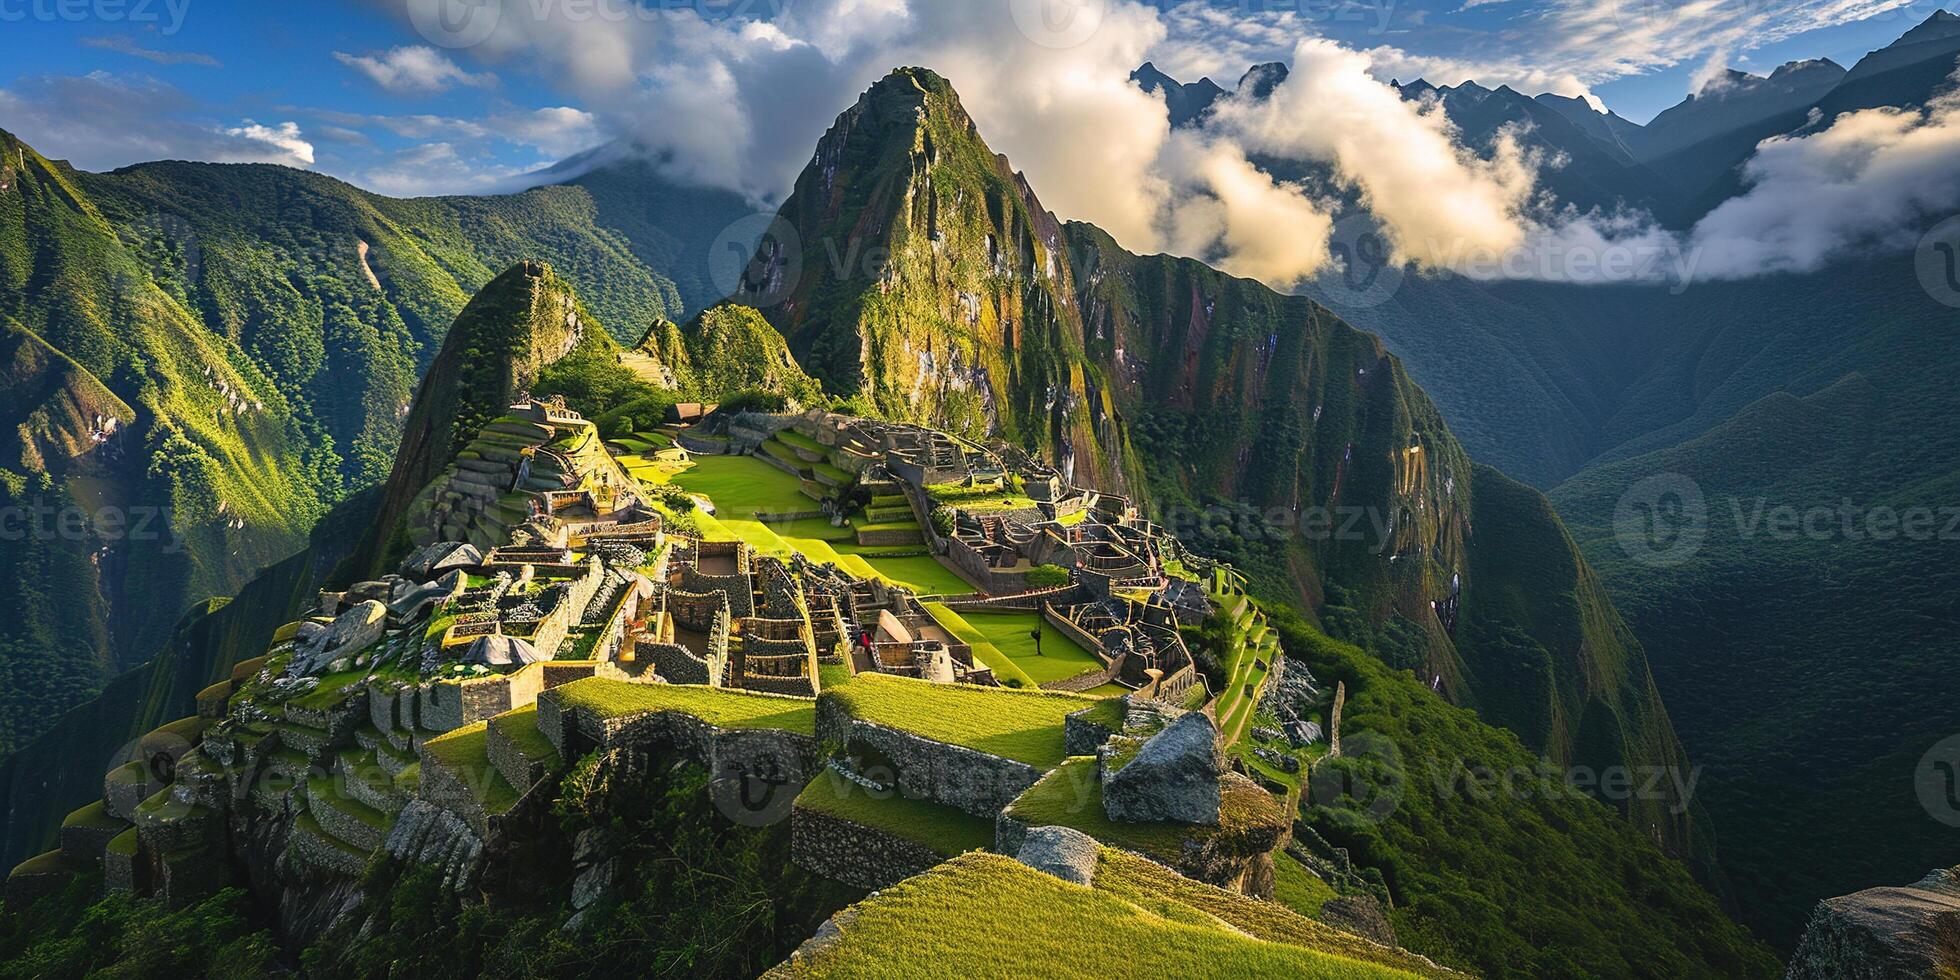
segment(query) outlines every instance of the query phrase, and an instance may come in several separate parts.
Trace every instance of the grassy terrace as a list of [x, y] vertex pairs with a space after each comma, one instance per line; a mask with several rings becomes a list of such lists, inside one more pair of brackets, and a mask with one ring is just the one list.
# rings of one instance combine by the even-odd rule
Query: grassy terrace
[[878, 798], [862, 787], [825, 768], [796, 799], [796, 806], [885, 832], [919, 844], [944, 857], [991, 847], [995, 838], [993, 822], [944, 805], [925, 800], [910, 799], [890, 792]]
[[492, 717], [487, 724], [508, 740], [529, 760], [554, 765], [559, 761], [556, 750], [536, 725], [536, 705], [535, 703]]
[[1289, 854], [1282, 853], [1275, 855], [1275, 901], [1304, 916], [1317, 916], [1325, 902], [1336, 896], [1336, 891]]
[[849, 684], [823, 693], [820, 698], [840, 702], [851, 716], [937, 741], [976, 749], [1043, 769], [1053, 768], [1064, 760], [1063, 727], [1067, 714], [1096, 704], [1096, 699], [1069, 694], [957, 685], [944, 685], [880, 674], [860, 674]]
[[1312, 923], [1298, 933], [1269, 925], [1270, 940], [1222, 923], [1207, 911], [1186, 903], [1187, 896], [1156, 890], [1149, 882], [1120, 878], [1114, 888], [1092, 887], [1074, 886], [1000, 855], [974, 852], [902, 882], [853, 907], [856, 916], [837, 942], [783, 973], [789, 976], [874, 978], [906, 978], [927, 975], [1010, 977], [1143, 976], [1281, 976], [1315, 978], [1379, 978], [1415, 976], [1411, 971], [1305, 946]]
[[744, 456], [700, 455], [694, 457], [692, 466], [673, 475], [670, 482], [690, 492], [702, 494], [714, 500], [719, 518], [748, 518], [757, 513], [793, 513], [817, 510], [817, 503], [802, 493], [798, 479], [759, 460]]
[[986, 638], [984, 634], [961, 614], [938, 602], [926, 602], [923, 606], [939, 625], [954, 637], [970, 646], [975, 660], [993, 669], [997, 679], [1004, 685], [1032, 689], [1039, 688], [1037, 682], [1015, 661]]
[[[1302, 947], [1394, 969], [1407, 969], [1419, 975], [1444, 975], [1440, 971], [1400, 951], [1382, 947], [1269, 902], [1261, 901], [1196, 881], [1129, 854], [1105, 848], [1098, 863], [1095, 887], [1146, 908], [1181, 904], [1215, 918], [1248, 935], [1264, 941]], [[1289, 857], [1280, 858], [1312, 877]]]
[[1240, 783], [1228, 783], [1221, 804], [1221, 820], [1217, 828], [1167, 822], [1147, 823], [1123, 823], [1110, 820], [1104, 811], [1095, 757], [1073, 757], [1049, 773], [1007, 808], [1006, 814], [1031, 826], [1063, 826], [1077, 829], [1111, 845], [1127, 848], [1169, 863], [1178, 859], [1187, 840], [1229, 833], [1250, 826], [1284, 821], [1280, 806], [1267, 791]]
[[424, 759], [433, 759], [447, 771], [457, 776], [488, 814], [502, 814], [517, 802], [518, 794], [487, 759], [487, 722], [478, 722], [425, 742], [422, 749]]
[[[1037, 612], [973, 612], [964, 614], [966, 621], [1038, 684], [1064, 679], [1101, 669], [1103, 665], [1094, 655], [1056, 628], [1046, 623]], [[1041, 631], [1040, 654], [1030, 633], [1038, 627]]]
[[[858, 546], [855, 527], [838, 528], [821, 519], [803, 518], [787, 521], [765, 521], [767, 515], [816, 511], [818, 503], [802, 493], [799, 480], [761, 461], [748, 456], [699, 456], [680, 468], [640, 461], [625, 463], [636, 478], [650, 482], [669, 483], [713, 500], [717, 513], [711, 516], [698, 510], [685, 515], [706, 540], [743, 540], [763, 554], [801, 553], [815, 562], [834, 564], [857, 578], [876, 578], [909, 588], [921, 594], [969, 594], [975, 589], [936, 558], [920, 554], [888, 558], [893, 549]], [[916, 530], [917, 524], [909, 521], [901, 527]]]
[[564, 707], [590, 711], [605, 719], [652, 711], [680, 711], [720, 728], [775, 729], [814, 735], [814, 702], [804, 699], [691, 685], [637, 684], [603, 678], [585, 678], [555, 689], [562, 695]]
[[1266, 623], [1265, 618], [1248, 597], [1216, 594], [1212, 597], [1222, 605], [1230, 621], [1229, 646], [1223, 657], [1229, 681], [1219, 693], [1216, 710], [1222, 736], [1227, 746], [1236, 743], [1250, 726], [1261, 688], [1279, 651], [1277, 635]]

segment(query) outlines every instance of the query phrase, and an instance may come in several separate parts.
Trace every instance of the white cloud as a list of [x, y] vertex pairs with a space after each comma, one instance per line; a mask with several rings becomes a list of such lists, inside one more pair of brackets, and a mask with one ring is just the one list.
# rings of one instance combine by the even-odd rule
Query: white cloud
[[347, 176], [350, 181], [375, 192], [396, 197], [414, 197], [440, 195], [502, 193], [523, 173], [522, 169], [487, 161], [472, 160], [448, 142], [433, 142], [400, 151], [379, 164]]
[[302, 138], [300, 129], [296, 122], [289, 121], [270, 126], [261, 125], [246, 119], [242, 125], [224, 130], [225, 135], [241, 140], [246, 144], [257, 144], [266, 147], [261, 162], [285, 163], [301, 166], [311, 166], [315, 161], [314, 146]]
[[81, 43], [87, 47], [100, 50], [105, 50], [143, 59], [167, 66], [190, 65], [213, 68], [222, 68], [221, 61], [210, 55], [196, 52], [159, 50], [142, 47], [129, 37], [122, 35], [84, 37]]
[[343, 64], [354, 69], [387, 91], [404, 95], [429, 95], [446, 91], [454, 85], [482, 88], [494, 85], [497, 80], [493, 73], [473, 74], [465, 71], [446, 55], [426, 46], [402, 46], [374, 55], [356, 55], [335, 51], [333, 56]]
[[1858, 248], [1909, 247], [1924, 217], [1960, 208], [1960, 91], [1915, 110], [1874, 109], [1842, 114], [1819, 131], [1764, 141], [1744, 169], [1746, 192], [1723, 203], [1696, 225], [1690, 241], [1701, 255], [1699, 274], [1721, 279], [1770, 272], [1816, 270], [1834, 257]]
[[47, 153], [64, 157], [82, 169], [101, 170], [149, 160], [182, 159], [238, 163], [273, 163], [306, 168], [314, 163], [313, 147], [303, 137], [297, 123], [288, 121], [262, 125], [250, 120], [227, 123], [203, 117], [195, 103], [176, 88], [149, 76], [95, 72], [81, 76], [41, 76], [25, 79], [14, 88], [0, 89], [0, 120], [25, 141]]

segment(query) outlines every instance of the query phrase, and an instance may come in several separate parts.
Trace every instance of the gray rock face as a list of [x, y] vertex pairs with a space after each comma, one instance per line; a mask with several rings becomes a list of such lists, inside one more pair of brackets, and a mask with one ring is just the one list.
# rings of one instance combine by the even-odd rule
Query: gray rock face
[[1102, 776], [1104, 807], [1109, 819], [1128, 822], [1174, 821], [1183, 823], [1217, 825], [1220, 819], [1220, 780], [1226, 764], [1213, 722], [1205, 713], [1195, 711], [1184, 714], [1144, 742], [1126, 762], [1122, 758], [1124, 751], [1119, 738], [1104, 750]]
[[1820, 902], [1813, 913], [1801, 943], [1790, 960], [1785, 980], [1885, 980], [1939, 976], [1960, 967], [1954, 952], [1960, 941], [1960, 867], [1937, 870], [1913, 885], [1874, 888]]
[[1077, 830], [1058, 826], [1044, 826], [1029, 831], [1021, 843], [1016, 859], [1024, 864], [1074, 884], [1087, 885], [1093, 884], [1099, 856], [1099, 845], [1095, 839]]
[[293, 663], [299, 673], [316, 674], [336, 660], [350, 656], [379, 641], [385, 633], [387, 609], [380, 601], [369, 599], [355, 604], [339, 614], [324, 631], [309, 631], [302, 625], [301, 638]]

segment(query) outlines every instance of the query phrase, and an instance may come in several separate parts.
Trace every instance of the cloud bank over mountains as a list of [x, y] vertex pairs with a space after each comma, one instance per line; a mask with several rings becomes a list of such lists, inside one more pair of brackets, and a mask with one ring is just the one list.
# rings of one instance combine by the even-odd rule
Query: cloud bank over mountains
[[[1263, 100], [1226, 99], [1201, 127], [1171, 130], [1163, 101], [1128, 82], [1129, 71], [1146, 60], [1191, 66], [1202, 48], [1246, 54], [1282, 34], [1271, 25], [1222, 19], [1206, 4], [1163, 9], [1129, 0], [1056, 7], [1034, 0], [989, 4], [877, 0], [801, 0], [768, 21], [706, 19], [691, 11], [539, 18], [531, 6], [512, 1], [470, 54], [490, 68], [521, 63], [561, 79], [577, 101], [679, 179], [734, 190], [767, 207], [785, 192], [834, 114], [894, 65], [925, 64], [950, 78], [992, 146], [1010, 157], [1059, 215], [1096, 222], [1130, 249], [1191, 255], [1287, 289], [1329, 268], [1335, 223], [1355, 201], [1371, 214], [1396, 261], [1480, 277], [1586, 281], [1744, 275], [1816, 267], [1832, 254], [1913, 225], [1920, 214], [1957, 203], [1949, 172], [1957, 171], [1950, 104], [1920, 114], [1868, 111], [1765, 146], [1747, 170], [1748, 189], [1685, 234], [1665, 231], [1641, 214], [1578, 213], [1543, 192], [1543, 175], [1564, 163], [1502, 132], [1481, 153], [1468, 148], [1438, 105], [1404, 99], [1384, 78], [1441, 68], [1443, 80], [1474, 77], [1479, 66], [1428, 63], [1391, 47], [1357, 50], [1320, 37], [1297, 40], [1286, 54], [1292, 73]], [[1694, 30], [1695, 9], [1554, 5], [1567, 34], [1534, 77], [1543, 87], [1584, 95], [1583, 69], [1597, 76], [1663, 60], [1654, 32]], [[1328, 180], [1298, 183], [1273, 177], [1262, 161], [1313, 164]], [[1800, 4], [1784, 12], [1790, 23], [1848, 14], [1842, 4]], [[1609, 32], [1626, 45], [1602, 63]], [[434, 10], [455, 0], [408, 0]]]

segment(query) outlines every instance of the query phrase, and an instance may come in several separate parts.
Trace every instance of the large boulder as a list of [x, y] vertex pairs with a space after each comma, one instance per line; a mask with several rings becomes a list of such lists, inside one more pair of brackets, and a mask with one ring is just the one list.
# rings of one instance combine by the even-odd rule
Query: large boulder
[[1956, 956], [1960, 938], [1960, 867], [1937, 870], [1915, 884], [1874, 888], [1821, 901], [1814, 911], [1802, 940], [1790, 961], [1785, 980], [1878, 980], [1946, 976], [1960, 968], [1960, 956]]
[[1018, 851], [1017, 860], [1026, 865], [1072, 883], [1086, 886], [1093, 883], [1101, 850], [1095, 838], [1075, 829], [1059, 826], [1042, 826], [1028, 831]]
[[330, 625], [318, 631], [301, 630], [301, 639], [293, 664], [300, 674], [318, 674], [335, 660], [352, 655], [381, 640], [385, 634], [388, 609], [379, 600], [369, 599], [355, 604], [339, 614]]
[[1176, 822], [1213, 825], [1220, 823], [1220, 780], [1227, 767], [1214, 723], [1208, 715], [1193, 710], [1177, 718], [1145, 741], [1121, 737], [1111, 739], [1101, 752], [1102, 787], [1105, 811], [1109, 819], [1126, 822]]

